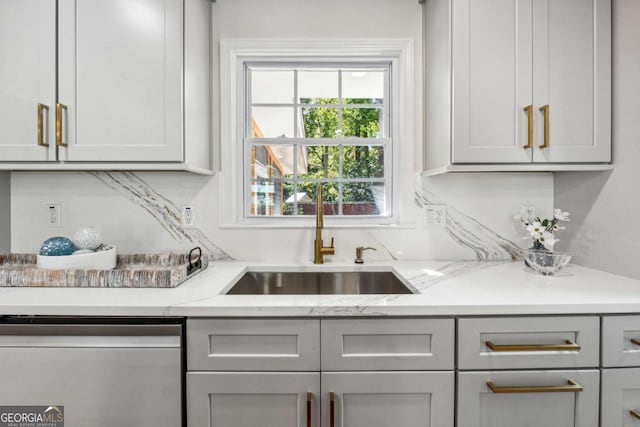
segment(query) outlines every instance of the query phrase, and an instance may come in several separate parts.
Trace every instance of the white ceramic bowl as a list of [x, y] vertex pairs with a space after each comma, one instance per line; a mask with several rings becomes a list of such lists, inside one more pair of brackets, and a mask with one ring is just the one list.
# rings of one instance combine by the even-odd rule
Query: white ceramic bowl
[[62, 256], [49, 256], [37, 255], [37, 267], [42, 269], [57, 270], [106, 270], [113, 269], [116, 265], [116, 248], [114, 245], [111, 249], [93, 253]]

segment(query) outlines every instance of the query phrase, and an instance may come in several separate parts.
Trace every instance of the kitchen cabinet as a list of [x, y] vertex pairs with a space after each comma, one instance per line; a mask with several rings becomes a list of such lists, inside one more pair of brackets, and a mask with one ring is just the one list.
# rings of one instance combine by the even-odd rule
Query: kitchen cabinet
[[187, 376], [188, 399], [187, 403], [188, 425], [204, 427], [248, 427], [252, 426], [271, 427], [307, 427], [320, 425], [319, 401], [320, 397], [320, 374], [316, 372], [301, 373], [273, 372], [189, 372]]
[[457, 427], [518, 427], [541, 426], [566, 427], [598, 427], [599, 371], [593, 370], [557, 371], [511, 371], [489, 372], [462, 372], [458, 375]]
[[559, 2], [547, 0], [427, 0], [425, 5], [426, 145], [426, 171], [431, 174], [459, 170], [586, 170], [607, 167], [593, 164], [611, 162], [611, 0], [570, 0]]
[[[51, 170], [98, 169], [192, 170], [206, 173], [211, 169], [209, 43], [209, 0], [117, 0], [106, 2], [83, 0], [63, 0], [56, 2], [7, 0], [0, 5], [0, 19], [9, 21], [8, 29], [3, 24], [0, 54], [11, 66], [0, 68], [0, 77], [6, 77], [11, 96], [0, 99], [0, 112], [6, 120], [12, 120], [10, 138], [0, 143], [0, 168]], [[44, 134], [41, 143], [37, 132]]]
[[0, 139], [0, 162], [25, 161], [44, 161], [55, 160], [54, 129], [51, 119], [56, 100], [56, 30], [55, 13], [55, 2], [48, 0], [8, 0], [0, 2], [0, 57], [2, 61], [0, 68], [0, 128], [2, 132]]
[[337, 427], [413, 427], [417, 426], [440, 427], [453, 426], [453, 405], [454, 389], [453, 372], [322, 372], [322, 427]]
[[602, 320], [603, 335], [602, 340], [602, 366], [606, 368], [602, 372], [601, 426], [608, 427], [636, 426], [640, 425], [640, 367], [640, 316], [604, 316]]
[[[187, 384], [187, 410], [188, 426], [245, 427], [257, 425], [266, 426], [387, 427], [391, 425], [402, 427], [425, 426], [452, 427], [454, 423], [454, 376], [453, 369], [454, 319], [191, 319], [187, 323], [187, 347], [188, 361]], [[320, 351], [320, 343], [334, 343], [344, 341], [344, 347], [327, 344], [326, 350]], [[428, 366], [430, 370], [416, 370]]]
[[602, 371], [601, 425], [604, 427], [634, 427], [640, 425], [640, 369], [636, 368], [623, 368], [621, 369], [606, 369]]
[[[525, 317], [511, 318], [497, 317], [458, 319], [458, 395], [457, 410], [459, 427], [524, 427], [534, 425], [585, 427], [598, 427], [599, 377], [599, 354], [600, 318], [596, 316], [572, 316], [568, 317]], [[559, 368], [574, 368], [570, 370], [554, 370]]]

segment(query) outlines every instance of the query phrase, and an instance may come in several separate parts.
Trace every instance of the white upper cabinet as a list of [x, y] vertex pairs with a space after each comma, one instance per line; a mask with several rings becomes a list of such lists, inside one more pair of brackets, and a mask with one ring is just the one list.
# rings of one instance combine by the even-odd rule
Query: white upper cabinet
[[182, 56], [183, 32], [182, 0], [112, 0], [103, 2], [90, 0], [59, 0], [59, 102], [67, 107], [64, 115], [63, 142], [68, 146], [60, 148], [60, 160], [73, 161], [169, 161], [182, 162]]
[[611, 0], [426, 0], [425, 8], [426, 140], [426, 170], [430, 173], [465, 170], [584, 170], [610, 167], [590, 164], [611, 162]]
[[[0, 124], [4, 136], [0, 140], [0, 169], [72, 170], [78, 169], [186, 170], [208, 174], [212, 169], [210, 119], [210, 0], [114, 0], [106, 1], [84, 0], [3, 0], [0, 4], [0, 57], [4, 60], [0, 70]], [[42, 142], [37, 134], [42, 131]]]
[[15, 1], [3, 0], [0, 5], [0, 162], [15, 161], [45, 161], [55, 159], [55, 146], [53, 128], [53, 121], [56, 97], [55, 14], [55, 2], [48, 0], [27, 0]]

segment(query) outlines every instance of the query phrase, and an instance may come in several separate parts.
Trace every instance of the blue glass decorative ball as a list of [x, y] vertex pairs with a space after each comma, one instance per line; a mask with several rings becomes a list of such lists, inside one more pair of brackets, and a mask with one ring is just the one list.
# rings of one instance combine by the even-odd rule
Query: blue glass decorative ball
[[39, 255], [48, 256], [63, 256], [70, 255], [74, 252], [75, 248], [74, 243], [70, 239], [59, 236], [55, 236], [57, 237], [52, 237], [46, 240], [42, 245], [39, 252]]

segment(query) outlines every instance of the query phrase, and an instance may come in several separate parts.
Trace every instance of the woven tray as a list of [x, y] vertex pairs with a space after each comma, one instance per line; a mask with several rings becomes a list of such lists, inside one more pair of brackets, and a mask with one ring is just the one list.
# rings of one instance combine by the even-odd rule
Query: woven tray
[[38, 269], [36, 265], [36, 254], [0, 254], [0, 287], [77, 287], [100, 288], [171, 288], [176, 287], [197, 273], [207, 268], [208, 264], [207, 257], [203, 256], [200, 260], [200, 265], [195, 268], [189, 268], [189, 256], [185, 254], [171, 254], [121, 255], [117, 256], [117, 266], [111, 270], [52, 270]]

